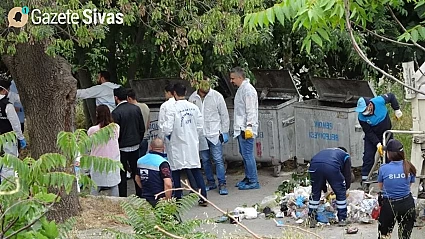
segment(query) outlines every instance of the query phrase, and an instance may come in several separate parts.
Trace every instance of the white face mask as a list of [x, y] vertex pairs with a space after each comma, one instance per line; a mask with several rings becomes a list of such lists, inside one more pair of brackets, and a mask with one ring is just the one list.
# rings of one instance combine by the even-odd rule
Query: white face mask
[[370, 114], [372, 112], [368, 111], [366, 111], [362, 113], [365, 117], [366, 116]]

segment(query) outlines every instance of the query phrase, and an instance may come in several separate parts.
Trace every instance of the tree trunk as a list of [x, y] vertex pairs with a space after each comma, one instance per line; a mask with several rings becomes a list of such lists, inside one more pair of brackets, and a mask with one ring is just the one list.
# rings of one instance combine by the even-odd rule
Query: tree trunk
[[111, 76], [111, 77], [110, 81], [114, 83], [119, 83], [118, 79], [117, 66], [116, 55], [117, 47], [116, 42], [117, 26], [113, 25], [110, 25], [110, 30], [109, 34], [106, 38], [106, 43], [108, 50], [107, 54], [106, 52], [106, 56], [108, 59], [107, 66], [107, 70], [108, 70]]
[[[96, 124], [96, 103], [94, 98], [92, 99], [88, 99], [84, 100], [83, 107], [84, 105], [84, 112], [86, 120], [86, 127], [88, 128], [91, 126]], [[77, 73], [78, 82], [79, 82], [81, 88], [83, 89], [91, 87], [93, 84], [89, 70], [85, 68], [80, 68]], [[85, 50], [79, 47], [76, 47], [76, 56], [78, 60], [78, 64], [81, 66], [84, 66], [87, 59]]]
[[[70, 131], [74, 130], [75, 113], [75, 99], [77, 86], [77, 82], [71, 73], [71, 65], [63, 58], [58, 56], [54, 58], [49, 56], [45, 52], [47, 42], [30, 43], [20, 44], [16, 45], [16, 54], [13, 56], [2, 56], [2, 59], [8, 68], [19, 89], [21, 99], [26, 115], [29, 137], [30, 141], [29, 146], [33, 158], [37, 159], [44, 153], [58, 152], [58, 148], [56, 144], [57, 134], [61, 131]], [[75, 190], [69, 195], [62, 195], [62, 200], [54, 208], [49, 217], [61, 222], [71, 217], [79, 214], [80, 204]], [[68, 170], [73, 171], [73, 167], [70, 161]]]
[[145, 29], [141, 23], [138, 27], [137, 32], [136, 39], [135, 37], [134, 45], [139, 53], [134, 60], [134, 61], [131, 62], [129, 67], [127, 76], [128, 82], [135, 80], [138, 70], [139, 68], [140, 70], [140, 62], [142, 55], [141, 50], [140, 52], [137, 48], [142, 44], [145, 32]]

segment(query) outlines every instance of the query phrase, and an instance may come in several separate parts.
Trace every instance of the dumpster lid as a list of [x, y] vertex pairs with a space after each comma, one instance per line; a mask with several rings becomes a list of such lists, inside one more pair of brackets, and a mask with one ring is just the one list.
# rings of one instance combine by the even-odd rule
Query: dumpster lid
[[295, 83], [291, 74], [288, 70], [251, 70], [256, 79], [255, 87], [257, 91], [266, 95], [263, 99], [276, 100], [288, 100], [293, 98], [299, 95], [298, 91], [295, 85]]
[[350, 104], [356, 104], [358, 99], [361, 97], [375, 97], [376, 95], [369, 83], [369, 82], [361, 80], [354, 80], [335, 78], [331, 78], [313, 77], [311, 80], [317, 92], [319, 101], [332, 102]]
[[187, 91], [186, 96], [190, 96], [194, 91], [190, 84], [190, 82], [179, 78], [146, 78], [142, 79], [131, 80], [130, 83], [131, 88], [133, 88], [136, 93], [137, 100], [144, 103], [161, 103], [165, 101], [164, 92], [165, 87], [169, 84], [182, 83], [187, 87]]

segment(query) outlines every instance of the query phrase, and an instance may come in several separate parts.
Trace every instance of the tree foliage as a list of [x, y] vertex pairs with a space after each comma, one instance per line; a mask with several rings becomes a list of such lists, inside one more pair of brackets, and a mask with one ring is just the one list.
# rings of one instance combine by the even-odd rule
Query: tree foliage
[[118, 238], [134, 239], [151, 237], [149, 238], [165, 238], [163, 233], [156, 228], [158, 227], [171, 234], [185, 238], [215, 238], [211, 233], [196, 231], [201, 224], [209, 222], [208, 220], [194, 219], [190, 219], [183, 221], [179, 218], [182, 214], [187, 212], [198, 202], [198, 196], [193, 193], [185, 196], [177, 202], [176, 199], [166, 200], [160, 200], [154, 208], [144, 199], [139, 198], [135, 196], [131, 196], [125, 201], [123, 201], [121, 205], [128, 218], [118, 218], [119, 221], [133, 227], [135, 234], [127, 234], [122, 232], [111, 230], [112, 233]]
[[[121, 163], [110, 159], [91, 156], [87, 156], [88, 152], [92, 147], [105, 144], [114, 133], [114, 125], [112, 124], [103, 128], [88, 138], [84, 130], [79, 130], [73, 133], [67, 132], [61, 132], [58, 137], [58, 146], [63, 153], [48, 153], [44, 154], [37, 160], [30, 157], [21, 160], [13, 155], [7, 154], [0, 157], [0, 165], [4, 168], [12, 168], [16, 173], [16, 177], [3, 178], [0, 187], [0, 208], [1, 216], [0, 221], [1, 225], [7, 225], [1, 228], [0, 235], [1, 238], [39, 238], [41, 239], [58, 238], [60, 233], [58, 228], [55, 223], [46, 219], [45, 215], [52, 207], [56, 203], [61, 199], [61, 195], [65, 193], [69, 194], [76, 182], [76, 174], [72, 171], [66, 171], [60, 172], [56, 169], [65, 168], [71, 168], [76, 158], [81, 154], [81, 164], [82, 168], [103, 172], [108, 172], [122, 167]], [[16, 142], [16, 138], [13, 132], [0, 135], [0, 147], [4, 147], [11, 143]], [[95, 186], [95, 183], [90, 179], [86, 177], [82, 182], [86, 182], [84, 186], [89, 187]], [[51, 193], [53, 189], [57, 194]]]

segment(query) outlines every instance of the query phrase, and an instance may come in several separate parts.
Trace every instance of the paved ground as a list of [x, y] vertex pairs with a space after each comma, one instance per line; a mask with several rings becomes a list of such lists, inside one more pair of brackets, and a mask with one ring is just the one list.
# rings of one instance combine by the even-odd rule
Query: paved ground
[[[227, 180], [229, 195], [225, 196], [219, 195], [217, 189], [208, 193], [208, 199], [215, 203], [217, 206], [226, 211], [231, 211], [238, 206], [246, 205], [250, 206], [261, 202], [265, 196], [272, 195], [283, 180], [290, 178], [291, 173], [282, 173], [281, 177], [272, 177], [273, 168], [259, 168], [259, 175], [261, 188], [257, 190], [240, 191], [234, 186], [238, 180], [243, 179], [243, 169], [240, 167], [228, 169]], [[315, 237], [299, 230], [295, 230], [285, 227], [277, 227], [272, 219], [270, 220], [257, 218], [252, 220], [244, 220], [241, 222], [255, 233], [261, 236], [266, 236], [276, 238], [313, 238]], [[356, 224], [360, 231], [355, 235], [346, 235], [343, 227], [329, 226], [309, 230], [326, 239], [339, 238], [361, 238], [366, 239], [373, 238], [377, 238], [377, 221], [372, 224]], [[232, 224], [226, 223], [221, 224], [205, 225], [201, 229], [217, 234], [219, 239], [229, 235], [249, 235], [242, 228]], [[220, 216], [222, 214], [210, 205], [206, 208], [196, 206], [187, 214], [183, 218], [212, 218]], [[425, 229], [415, 227], [411, 239], [424, 239]], [[284, 224], [291, 226], [296, 226], [293, 219], [289, 218], [283, 218]], [[129, 182], [129, 193], [134, 192], [133, 185]], [[355, 183], [352, 188], [357, 188], [359, 184]], [[392, 238], [398, 238], [395, 231]], [[82, 238], [102, 238], [100, 237], [79, 237]], [[96, 232], [89, 231], [91, 235]], [[247, 238], [254, 238], [250, 236]]]

